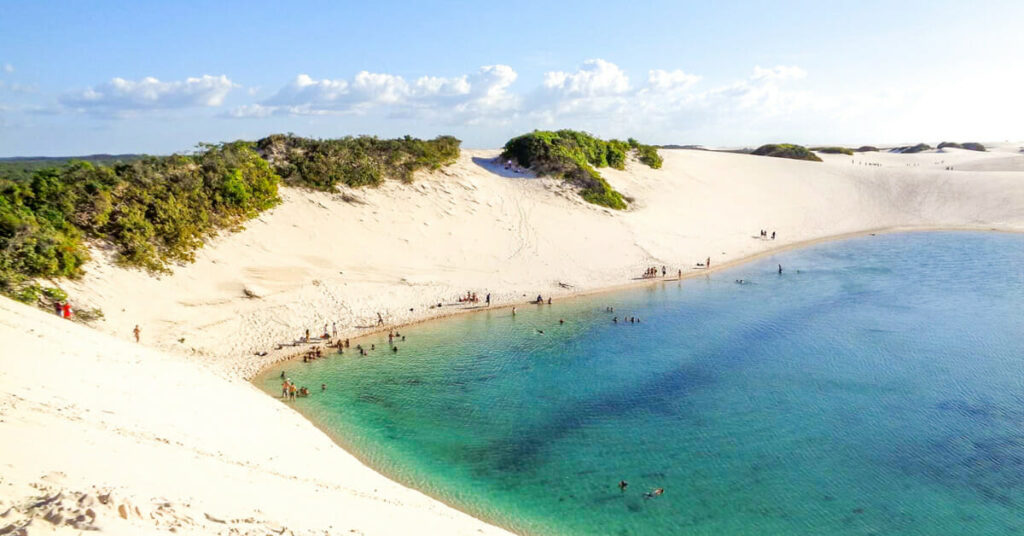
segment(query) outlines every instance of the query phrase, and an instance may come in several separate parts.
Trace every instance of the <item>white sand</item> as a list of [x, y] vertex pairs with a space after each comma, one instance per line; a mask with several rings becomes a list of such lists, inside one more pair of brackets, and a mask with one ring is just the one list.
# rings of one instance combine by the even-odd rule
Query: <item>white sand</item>
[[[84, 492], [97, 485], [141, 507], [144, 519], [121, 520], [113, 508], [98, 509], [104, 529], [136, 534], [156, 525], [149, 517], [155, 497], [166, 497], [180, 531], [227, 533], [228, 526], [205, 518], [253, 520], [236, 524], [243, 532], [264, 533], [273, 522], [297, 531], [374, 534], [495, 532], [492, 528], [370, 471], [295, 413], [241, 380], [296, 348], [254, 356], [335, 321], [343, 337], [365, 332], [380, 311], [391, 325], [465, 310], [457, 304], [431, 310], [430, 304], [450, 303], [468, 290], [491, 294], [498, 305], [522, 302], [539, 294], [556, 297], [629, 283], [651, 264], [696, 275], [695, 263], [711, 256], [714, 268], [767, 251], [844, 234], [894, 229], [961, 228], [1024, 231], [1024, 178], [1017, 144], [1004, 144], [984, 153], [952, 149], [911, 155], [886, 154], [823, 155], [824, 164], [695, 150], [663, 150], [664, 168], [656, 171], [632, 162], [626, 171], [601, 171], [615, 187], [636, 201], [627, 213], [590, 206], [557, 181], [510, 174], [488, 162], [498, 151], [465, 151], [457, 164], [407, 185], [390, 183], [380, 188], [333, 195], [283, 189], [283, 204], [248, 224], [244, 231], [218, 238], [197, 254], [196, 262], [159, 277], [114, 266], [99, 253], [82, 280], [64, 284], [77, 308], [100, 306], [107, 317], [94, 325], [104, 334], [0, 299], [2, 338], [0, 441], [0, 514], [14, 501], [22, 511], [35, 486]], [[143, 346], [129, 342], [134, 324], [141, 325]], [[778, 232], [776, 241], [755, 238], [761, 228]]]

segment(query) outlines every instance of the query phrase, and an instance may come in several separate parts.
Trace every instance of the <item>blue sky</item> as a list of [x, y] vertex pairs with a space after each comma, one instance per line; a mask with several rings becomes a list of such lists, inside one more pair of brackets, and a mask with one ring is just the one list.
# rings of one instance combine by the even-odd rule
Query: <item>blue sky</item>
[[366, 134], [383, 136], [455, 134], [469, 147], [497, 147], [512, 135], [537, 128], [582, 128], [603, 136], [633, 137], [652, 143], [747, 145], [783, 141], [845, 144], [1024, 139], [1024, 31], [1024, 2], [642, 2], [258, 2], [6, 2], [0, 4], [0, 156], [140, 152], [159, 154], [189, 150], [198, 142], [253, 139], [279, 131], [321, 137]]

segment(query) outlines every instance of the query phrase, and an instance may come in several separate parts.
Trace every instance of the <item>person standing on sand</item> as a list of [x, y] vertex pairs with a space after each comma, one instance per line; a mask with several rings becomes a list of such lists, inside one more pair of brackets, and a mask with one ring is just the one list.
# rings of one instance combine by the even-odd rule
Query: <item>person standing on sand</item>
[[67, 319], [71, 319], [72, 314], [71, 307], [69, 302], [65, 302], [62, 307], [63, 318]]
[[771, 235], [771, 239], [774, 240], [776, 236], [776, 234], [774, 230]]
[[309, 329], [306, 329], [305, 332], [304, 342], [309, 342], [310, 338], [310, 333]]
[[384, 325], [384, 321], [382, 317], [381, 313], [377, 312], [377, 314], [378, 320], [377, 325]]
[[681, 274], [681, 269], [678, 270], [678, 276], [676, 276], [680, 279], [681, 279], [682, 273]]
[[710, 269], [711, 265], [711, 261], [709, 256], [706, 261], [706, 265], [705, 265], [707, 269]]
[[336, 322], [332, 322], [332, 338], [337, 338], [338, 333], [337, 331]]
[[662, 277], [665, 277], [667, 274], [667, 269], [663, 264], [662, 269]]
[[489, 308], [489, 306], [491, 302], [491, 294], [489, 293], [487, 293], [485, 298], [486, 304]]
[[139, 326], [137, 325], [136, 324], [133, 330], [134, 337], [137, 343], [141, 342], [140, 341], [140, 333], [141, 331]]
[[55, 313], [58, 317], [62, 316], [62, 305], [60, 301], [55, 301], [54, 304], [54, 309]]

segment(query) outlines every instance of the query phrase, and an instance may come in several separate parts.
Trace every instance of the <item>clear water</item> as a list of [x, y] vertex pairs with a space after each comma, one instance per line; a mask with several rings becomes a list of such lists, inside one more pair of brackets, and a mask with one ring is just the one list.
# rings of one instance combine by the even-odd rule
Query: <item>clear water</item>
[[[352, 351], [310, 364], [290, 362], [268, 370], [256, 384], [277, 395], [281, 370], [314, 393], [293, 405], [376, 469], [470, 513], [518, 532], [534, 534], [788, 534], [1014, 534], [1024, 530], [1024, 236], [991, 233], [919, 233], [859, 238], [782, 254], [702, 278], [537, 306], [475, 314], [408, 328], [397, 355], [387, 350], [386, 336], [360, 340], [378, 347], [366, 358]], [[645, 500], [643, 492], [664, 487], [663, 496]], [[642, 318], [638, 325], [620, 321], [631, 314]], [[624, 493], [616, 485], [623, 478], [630, 484]]]

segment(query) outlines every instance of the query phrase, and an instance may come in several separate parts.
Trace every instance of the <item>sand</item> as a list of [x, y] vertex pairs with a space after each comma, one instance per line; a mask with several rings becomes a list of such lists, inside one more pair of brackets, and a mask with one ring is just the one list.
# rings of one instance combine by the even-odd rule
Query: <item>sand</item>
[[[670, 273], [704, 274], [697, 264], [710, 256], [714, 269], [777, 249], [848, 234], [930, 228], [1024, 230], [1024, 178], [1017, 144], [1002, 144], [985, 153], [951, 149], [908, 155], [881, 153], [822, 155], [823, 164], [698, 150], [663, 150], [664, 168], [655, 171], [632, 161], [625, 171], [601, 170], [611, 184], [634, 201], [629, 211], [617, 212], [589, 205], [558, 181], [511, 173], [491, 162], [498, 150], [465, 150], [456, 164], [407, 184], [389, 183], [377, 189], [316, 193], [283, 188], [283, 203], [235, 233], [217, 237], [198, 253], [196, 262], [160, 276], [119, 268], [99, 249], [81, 281], [61, 282], [77, 308], [100, 307], [106, 318], [87, 327], [0, 299], [0, 326], [4, 343], [0, 381], [0, 512], [17, 505], [0, 524], [31, 521], [34, 528], [55, 526], [43, 518], [62, 502], [67, 513], [113, 489], [115, 499], [92, 509], [97, 525], [112, 533], [138, 534], [178, 527], [177, 532], [263, 534], [283, 527], [296, 533], [494, 533], [500, 531], [372, 472], [279, 401], [262, 394], [245, 381], [263, 367], [304, 347], [290, 345], [308, 328], [314, 335], [335, 323], [342, 337], [373, 330], [379, 311], [390, 326], [472, 310], [455, 299], [468, 290], [491, 295], [496, 306], [525, 302], [539, 294], [555, 298], [633, 283], [647, 266], [666, 266]], [[29, 507], [62, 489], [63, 497], [34, 508]], [[777, 233], [775, 241], [758, 238], [760, 228]], [[132, 327], [141, 327], [142, 345], [132, 342]], [[63, 513], [60, 526], [73, 531]]]

